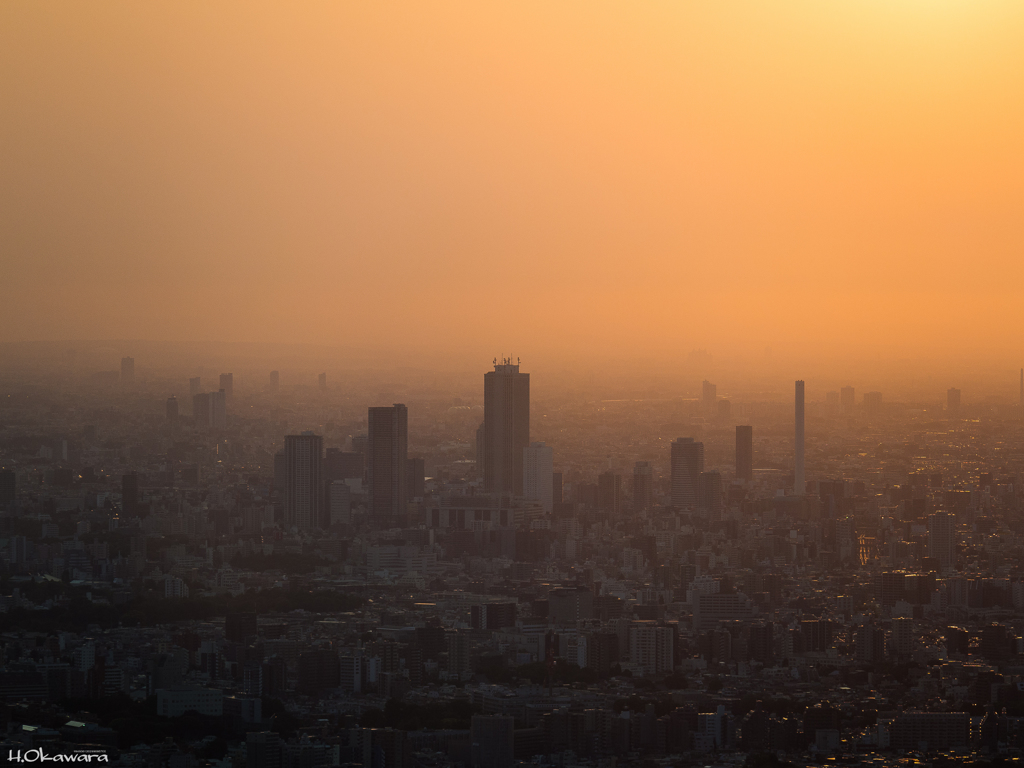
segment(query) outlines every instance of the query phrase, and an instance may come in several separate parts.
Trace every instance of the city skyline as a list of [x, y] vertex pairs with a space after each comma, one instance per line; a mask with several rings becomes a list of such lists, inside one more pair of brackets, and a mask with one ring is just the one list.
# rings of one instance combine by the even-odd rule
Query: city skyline
[[1024, 340], [1019, 320], [1024, 269], [1024, 5], [1017, 0], [692, 3], [538, 2], [413, 4], [178, 2], [56, 4], [0, 2], [0, 753], [13, 762], [99, 762], [134, 768], [755, 768], [1010, 766], [1024, 760]]

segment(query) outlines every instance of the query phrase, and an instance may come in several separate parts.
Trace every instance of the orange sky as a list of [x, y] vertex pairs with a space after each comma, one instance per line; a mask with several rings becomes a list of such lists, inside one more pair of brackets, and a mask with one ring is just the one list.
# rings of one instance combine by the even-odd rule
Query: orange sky
[[446, 345], [523, 355], [593, 350], [608, 354], [686, 353], [693, 348], [938, 355], [1024, 356], [1020, 328], [1024, 240], [1024, 3], [956, 0], [861, 0], [845, 2], [445, 3], [53, 3], [11, 1], [0, 5], [0, 340], [126, 338]]

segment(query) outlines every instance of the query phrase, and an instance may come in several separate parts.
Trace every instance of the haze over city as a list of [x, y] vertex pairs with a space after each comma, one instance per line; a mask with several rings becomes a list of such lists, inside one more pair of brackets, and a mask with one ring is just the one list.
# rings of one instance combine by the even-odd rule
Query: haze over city
[[1012, 371], [1024, 352], [1016, 327], [1020, 279], [1024, 52], [1018, 44], [1024, 13], [1018, 3], [756, 3], [746, 8], [655, 2], [636, 9], [609, 3], [395, 6], [226, 4], [76, 5], [8, 3], [1, 9], [0, 240], [7, 297], [0, 310], [2, 341], [143, 339], [173, 341], [308, 343], [460, 357], [463, 364], [513, 350], [532, 359], [677, 360], [696, 348], [755, 367], [765, 352], [813, 368], [906, 360], [941, 371], [961, 360]]

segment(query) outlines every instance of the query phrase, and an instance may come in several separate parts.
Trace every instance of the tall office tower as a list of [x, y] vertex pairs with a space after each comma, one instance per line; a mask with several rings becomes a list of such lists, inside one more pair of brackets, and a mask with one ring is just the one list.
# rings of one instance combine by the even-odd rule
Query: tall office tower
[[226, 428], [227, 392], [222, 389], [217, 392], [210, 392], [210, 426], [217, 428]]
[[799, 379], [795, 384], [795, 468], [794, 491], [795, 495], [803, 495], [806, 489], [805, 476], [805, 382]]
[[552, 513], [554, 500], [553, 493], [553, 449], [542, 442], [533, 442], [523, 450], [523, 496], [527, 499], [540, 502], [547, 513]]
[[135, 379], [134, 357], [123, 357], [121, 361], [121, 370], [120, 379], [122, 384], [133, 384]]
[[279, 388], [279, 381], [280, 375], [278, 370], [272, 370], [269, 375], [269, 391], [273, 392], [277, 392]]
[[954, 569], [956, 561], [956, 515], [946, 512], [937, 512], [928, 516], [928, 556], [937, 560], [941, 572], [946, 573]]
[[126, 517], [134, 517], [139, 515], [139, 490], [138, 475], [133, 471], [122, 476], [122, 509]]
[[320, 373], [318, 376], [318, 388], [322, 391], [327, 389], [327, 373]]
[[189, 385], [190, 397], [193, 397], [201, 392], [201, 377], [193, 377], [189, 379]]
[[649, 510], [653, 505], [653, 467], [649, 461], [637, 461], [634, 466], [633, 479], [633, 510], [635, 514], [645, 510]]
[[951, 388], [947, 390], [947, 411], [954, 414], [959, 412], [961, 402], [961, 390], [958, 388]]
[[713, 519], [720, 517], [723, 506], [722, 475], [717, 471], [701, 472], [698, 481], [698, 508], [709, 512]]
[[407, 459], [406, 482], [408, 499], [411, 500], [418, 498], [422, 499], [425, 495], [425, 460], [421, 457], [412, 457]]
[[221, 373], [219, 379], [219, 389], [225, 392], [226, 397], [229, 399], [233, 396], [233, 373]]
[[704, 406], [709, 407], [713, 406], [717, 400], [717, 386], [709, 381], [705, 380], [702, 383], [702, 402]]
[[169, 421], [176, 421], [179, 414], [178, 402], [175, 396], [170, 396], [166, 402], [166, 419]]
[[523, 450], [529, 446], [530, 420], [529, 374], [519, 372], [519, 363], [513, 364], [510, 358], [503, 358], [500, 364], [495, 360], [494, 371], [484, 375], [484, 491], [505, 495], [523, 495]]
[[598, 475], [597, 482], [597, 500], [598, 508], [617, 516], [621, 513], [622, 504], [621, 481], [621, 476], [616, 474], [610, 469]]
[[211, 425], [211, 406], [209, 393], [198, 393], [192, 396], [192, 405], [193, 419], [195, 426], [204, 428]]
[[408, 413], [405, 404], [396, 404], [391, 407], [370, 407], [368, 413], [368, 437], [367, 456], [368, 478], [368, 510], [378, 526], [389, 526], [405, 515], [407, 508], [407, 479]]
[[855, 402], [855, 389], [851, 386], [846, 386], [840, 389], [840, 399], [841, 407], [844, 413], [849, 413], [854, 410]]
[[704, 445], [700, 442], [695, 442], [693, 438], [680, 438], [671, 443], [671, 498], [673, 507], [677, 509], [692, 508], [696, 506], [699, 477], [704, 468]]
[[749, 482], [753, 480], [753, 461], [752, 426], [737, 426], [735, 434], [735, 456], [736, 478]]
[[299, 435], [289, 435], [285, 437], [285, 494], [284, 517], [286, 526], [294, 526], [304, 532], [323, 525], [325, 521], [323, 472], [322, 461], [322, 437], [307, 431]]

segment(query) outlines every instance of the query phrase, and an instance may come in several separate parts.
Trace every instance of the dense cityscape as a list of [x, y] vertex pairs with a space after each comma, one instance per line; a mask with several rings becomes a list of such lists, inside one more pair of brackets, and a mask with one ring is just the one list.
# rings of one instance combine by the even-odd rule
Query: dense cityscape
[[367, 768], [665, 765], [992, 764], [1024, 755], [1024, 517], [1024, 371], [1019, 399], [972, 399], [951, 386], [941, 402], [899, 402], [852, 385], [818, 392], [798, 380], [784, 397], [731, 395], [708, 380], [679, 396], [600, 399], [569, 392], [531, 401], [531, 372], [518, 358], [496, 358], [472, 387], [373, 381], [361, 388], [278, 373], [157, 376], [149, 362], [125, 355], [119, 369], [45, 378], [6, 374], [0, 394], [0, 550], [2, 562], [0, 754], [23, 760], [58, 754], [146, 768], [310, 768], [363, 765]]

